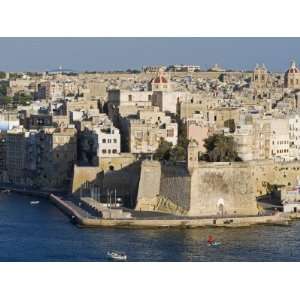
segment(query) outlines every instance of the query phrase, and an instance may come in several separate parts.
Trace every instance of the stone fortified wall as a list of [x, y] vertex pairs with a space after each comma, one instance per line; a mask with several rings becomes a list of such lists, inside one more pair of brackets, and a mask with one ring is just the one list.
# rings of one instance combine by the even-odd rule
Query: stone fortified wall
[[162, 165], [158, 162], [153, 162], [145, 161], [142, 165], [137, 204], [137, 208], [143, 210], [159, 210], [158, 202], [161, 198], [166, 199], [178, 208], [177, 211], [191, 216], [218, 215], [256, 215], [258, 212], [255, 195], [255, 186], [253, 178], [251, 176], [251, 167], [246, 163], [201, 163], [195, 168], [191, 174], [187, 170], [185, 165], [168, 166]]
[[190, 178], [186, 170], [185, 166], [176, 166], [178, 167], [162, 165], [157, 161], [145, 161], [142, 163], [140, 180], [139, 184], [136, 210], [168, 212], [175, 214], [186, 215], [189, 209], [190, 185]]
[[83, 186], [85, 182], [93, 182], [97, 181], [97, 178], [99, 178], [99, 172], [102, 170], [98, 167], [80, 167], [76, 165], [74, 165], [74, 172], [72, 186], [72, 194], [79, 195], [79, 191], [81, 187], [82, 186]]
[[117, 188], [119, 194], [130, 199], [132, 205], [136, 204], [136, 210], [159, 211], [195, 216], [223, 214], [238, 215], [254, 215], [258, 213], [256, 197], [266, 194], [268, 184], [284, 185], [294, 187], [300, 180], [300, 161], [278, 163], [268, 160], [260, 161], [225, 163], [198, 163], [188, 172], [185, 165], [164, 165], [157, 161], [146, 161], [134, 163], [119, 170], [100, 175], [100, 170], [96, 168], [74, 167], [73, 193], [86, 181], [92, 182], [96, 180], [100, 184], [102, 189], [112, 189]]
[[210, 215], [218, 215], [222, 216], [227, 215], [256, 215], [258, 212], [255, 194], [255, 186], [253, 177], [251, 175], [251, 167], [246, 163], [199, 163], [199, 166], [194, 171], [191, 176], [191, 194], [189, 215], [193, 216]]
[[255, 190], [256, 196], [260, 196], [266, 194], [267, 188], [267, 183], [282, 186], [280, 185], [295, 187], [293, 186], [297, 185], [300, 179], [300, 161], [280, 162], [275, 162], [271, 160], [262, 160], [260, 161], [253, 161], [249, 162], [252, 168], [252, 177], [254, 177], [255, 183]]
[[185, 166], [186, 165], [179, 165], [175, 167], [173, 166], [168, 166], [162, 165], [161, 170], [162, 170], [161, 174], [160, 187], [159, 195], [164, 198], [169, 199], [173, 203], [178, 206], [187, 211], [190, 209], [190, 204], [191, 188], [190, 190], [191, 179], [189, 174]]
[[139, 184], [138, 188], [137, 201], [136, 209], [138, 210], [153, 211], [157, 203], [160, 190], [161, 170], [161, 164], [157, 161], [143, 161], [141, 167], [141, 171]]

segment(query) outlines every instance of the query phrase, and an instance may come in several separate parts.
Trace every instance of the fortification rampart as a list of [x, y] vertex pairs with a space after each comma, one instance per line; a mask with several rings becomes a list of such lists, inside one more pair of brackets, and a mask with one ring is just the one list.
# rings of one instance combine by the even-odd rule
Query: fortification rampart
[[139, 161], [117, 171], [102, 173], [102, 177], [98, 170], [94, 168], [75, 168], [74, 172], [73, 191], [86, 181], [98, 180], [102, 190], [109, 189], [117, 189], [118, 193], [130, 199], [131, 203], [137, 210], [170, 212], [170, 213], [194, 216], [221, 215], [256, 215], [258, 211], [256, 197], [266, 194], [269, 186], [273, 184], [278, 185], [295, 186], [300, 180], [300, 162], [296, 161], [290, 162], [274, 162], [270, 160], [227, 163], [209, 163], [201, 162], [193, 167], [193, 170], [188, 172], [185, 165], [166, 165], [156, 161], [143, 161], [140, 167]]
[[190, 207], [190, 203], [191, 189], [190, 187], [191, 183], [191, 179], [184, 165], [175, 167], [173, 166], [169, 166], [163, 165], [161, 168], [161, 175], [159, 195], [163, 197], [168, 199], [176, 205], [184, 210], [188, 211]]
[[255, 186], [253, 178], [251, 175], [251, 167], [246, 163], [200, 163], [199, 165], [192, 174], [191, 187], [191, 194], [189, 215], [193, 216], [210, 215], [217, 215], [221, 216], [228, 215], [256, 215], [258, 212], [255, 195]]

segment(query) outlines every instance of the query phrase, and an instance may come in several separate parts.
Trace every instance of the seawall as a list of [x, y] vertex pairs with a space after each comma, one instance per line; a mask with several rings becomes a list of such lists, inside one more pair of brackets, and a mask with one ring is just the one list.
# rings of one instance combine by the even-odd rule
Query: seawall
[[79, 225], [85, 227], [96, 227], [137, 228], [186, 228], [209, 227], [207, 226], [216, 227], [241, 227], [261, 224], [282, 225], [288, 225], [290, 219], [287, 215], [280, 214], [265, 216], [236, 217], [234, 218], [187, 218], [169, 219], [165, 218], [147, 219], [138, 218], [128, 219], [106, 219], [85, 217], [82, 213], [72, 205], [66, 201], [52, 194], [50, 196], [51, 201], [65, 213], [69, 216]]

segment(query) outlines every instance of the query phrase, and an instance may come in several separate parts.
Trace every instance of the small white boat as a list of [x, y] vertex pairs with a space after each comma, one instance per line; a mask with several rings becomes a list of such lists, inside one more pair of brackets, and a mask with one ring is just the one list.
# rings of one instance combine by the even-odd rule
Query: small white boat
[[126, 261], [127, 259], [127, 255], [124, 253], [123, 252], [111, 251], [112, 252], [107, 252], [107, 257], [112, 260], [121, 261]]
[[216, 242], [208, 243], [209, 248], [210, 247], [220, 246], [221, 244], [221, 242], [214, 241]]
[[40, 203], [40, 201], [30, 201], [31, 206], [32, 205], [36, 205]]

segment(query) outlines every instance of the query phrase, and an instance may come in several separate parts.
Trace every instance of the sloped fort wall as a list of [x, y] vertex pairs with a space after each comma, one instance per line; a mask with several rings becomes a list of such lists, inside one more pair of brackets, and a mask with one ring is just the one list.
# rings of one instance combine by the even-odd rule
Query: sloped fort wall
[[255, 184], [251, 174], [251, 167], [245, 163], [220, 163], [205, 163], [201, 164], [189, 173], [184, 165], [168, 166], [161, 165], [159, 162], [154, 162], [144, 161], [142, 165], [137, 204], [137, 208], [143, 210], [156, 210], [156, 203], [161, 198], [167, 199], [191, 216], [212, 215], [220, 214], [253, 215], [258, 213], [255, 195]]
[[263, 195], [267, 192], [268, 184], [294, 186], [300, 181], [300, 162], [293, 162], [279, 163], [268, 160], [259, 161], [226, 163], [207, 163], [201, 162], [197, 163], [188, 171], [185, 164], [171, 165], [166, 165], [156, 161], [144, 161], [140, 164], [132, 164], [120, 170], [99, 174], [99, 169], [81, 168], [75, 168], [73, 187], [74, 193], [84, 181], [97, 181], [101, 188], [116, 188], [124, 197], [129, 193], [137, 210], [170, 212], [174, 214], [195, 216], [222, 215], [254, 215], [258, 213], [256, 197]]

